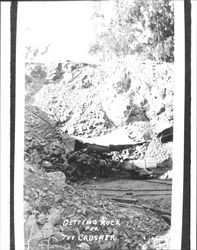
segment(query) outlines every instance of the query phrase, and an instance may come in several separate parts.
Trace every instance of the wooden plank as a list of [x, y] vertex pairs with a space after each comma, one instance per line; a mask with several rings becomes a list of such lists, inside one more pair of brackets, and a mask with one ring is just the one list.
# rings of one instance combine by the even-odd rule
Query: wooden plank
[[134, 147], [142, 145], [148, 142], [146, 142], [146, 141], [138, 143], [132, 144], [111, 145], [107, 146], [95, 144], [93, 142], [93, 144], [85, 142], [79, 140], [75, 140], [75, 146], [74, 150], [76, 151], [80, 150], [84, 148], [86, 148], [90, 150], [95, 151], [99, 153], [106, 153], [114, 151], [117, 151]]
[[[171, 215], [171, 214], [172, 213], [167, 210], [161, 209], [163, 210], [156, 208], [154, 208], [144, 204], [140, 205], [131, 205], [136, 207], [139, 208], [148, 209], [152, 211], [157, 213]], [[122, 203], [130, 204], [138, 202], [137, 201], [137, 199], [132, 199], [116, 198], [112, 198], [112, 200]]]
[[171, 193], [147, 193], [143, 194], [132, 194], [132, 197], [137, 197], [142, 196], [146, 197], [147, 196], [159, 196], [172, 195]]
[[138, 202], [137, 201], [137, 199], [133, 199], [119, 198], [113, 198], [111, 199], [118, 202], [130, 204]]
[[169, 210], [161, 209], [163, 210], [160, 209], [151, 207], [147, 205], [144, 204], [140, 206], [144, 207], [142, 208], [153, 210], [151, 211], [157, 212], [162, 214], [166, 214], [171, 215], [171, 212], [167, 211]]
[[163, 180], [165, 181], [158, 179], [151, 179], [149, 180], [145, 180], [143, 181], [153, 183], [167, 185], [172, 185], [172, 180], [170, 181]]

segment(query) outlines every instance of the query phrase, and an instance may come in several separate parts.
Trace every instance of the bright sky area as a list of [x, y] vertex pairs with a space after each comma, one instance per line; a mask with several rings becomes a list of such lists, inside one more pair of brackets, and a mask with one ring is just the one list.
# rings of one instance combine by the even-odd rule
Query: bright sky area
[[49, 61], [66, 59], [77, 60], [89, 60], [88, 49], [94, 38], [94, 29], [93, 22], [91, 19], [93, 9], [93, 5], [102, 5], [110, 16], [111, 2], [113, 1], [66, 1], [64, 2], [19, 2], [19, 14], [22, 18], [18, 25], [22, 25], [24, 33], [22, 35], [24, 39], [25, 46], [29, 46], [43, 50], [50, 43], [50, 48], [44, 60], [49, 60]]

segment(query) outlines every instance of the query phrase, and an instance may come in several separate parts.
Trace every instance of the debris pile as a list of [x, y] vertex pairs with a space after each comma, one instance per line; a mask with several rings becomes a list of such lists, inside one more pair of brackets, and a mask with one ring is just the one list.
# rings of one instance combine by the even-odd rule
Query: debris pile
[[[84, 249], [88, 250], [113, 249], [127, 250], [132, 249], [169, 249], [168, 234], [169, 225], [166, 220], [150, 209], [145, 209], [134, 204], [119, 204], [114, 200], [104, 199], [91, 190], [77, 190], [74, 182], [86, 180], [97, 181], [97, 177], [128, 176], [128, 171], [123, 163], [128, 162], [127, 167], [142, 169], [164, 178], [171, 175], [172, 161], [172, 135], [167, 135], [164, 141], [164, 131], [172, 131], [173, 121], [173, 64], [159, 64], [152, 62], [137, 62], [130, 64], [120, 63], [116, 65], [93, 65], [85, 63], [75, 63], [68, 60], [51, 66], [39, 65], [39, 67], [31, 66], [26, 75], [26, 100], [25, 119], [25, 185], [24, 189], [25, 211], [25, 247], [29, 250], [37, 249], [48, 250], [71, 250]], [[75, 150], [75, 142], [78, 137], [95, 140], [104, 142], [104, 136], [108, 135], [109, 144], [119, 145], [121, 136], [116, 133], [121, 128], [132, 143], [141, 143], [135, 146], [109, 152], [100, 152], [86, 147]], [[149, 199], [149, 205], [166, 207], [164, 201]], [[144, 199], [138, 193], [139, 203]], [[101, 221], [110, 222], [101, 225]]]
[[167, 232], [169, 228], [168, 224], [154, 212], [146, 210], [130, 205], [120, 206], [115, 202], [100, 198], [94, 192], [77, 190], [74, 186], [65, 183], [65, 177], [61, 175], [61, 172], [47, 173], [25, 164], [25, 188], [24, 192], [25, 206], [25, 249], [52, 249], [65, 249], [77, 249], [93, 249], [97, 250], [104, 249], [117, 249], [124, 250], [133, 248], [136, 249], [147, 249], [154, 242], [154, 238], [159, 234], [163, 234]]
[[68, 166], [66, 157], [68, 152], [74, 150], [74, 142], [70, 138], [64, 139], [63, 135], [59, 129], [56, 122], [48, 118], [47, 115], [36, 107], [30, 106], [32, 107], [26, 107], [25, 112], [25, 149], [24, 156], [25, 162], [30, 163], [39, 167], [43, 167], [45, 169], [49, 171], [56, 170], [60, 170], [63, 172], [65, 172]]
[[111, 156], [109, 155], [104, 156], [91, 150], [83, 149], [76, 151], [74, 151], [76, 139], [69, 136], [62, 132], [58, 126], [57, 122], [49, 119], [47, 115], [36, 107], [30, 106], [32, 107], [26, 107], [25, 112], [25, 162], [43, 169], [48, 172], [55, 171], [62, 171], [66, 176], [68, 180], [72, 181], [76, 181], [90, 177], [100, 176], [100, 164], [102, 159], [106, 157], [106, 169], [105, 174], [107, 173], [111, 176], [113, 171], [111, 165], [112, 167], [113, 160]]
[[[172, 168], [172, 147], [168, 146], [173, 142], [162, 144], [157, 137], [150, 139], [150, 134], [148, 134], [147, 124], [144, 124], [144, 130], [146, 134], [142, 133], [142, 124], [139, 128], [141, 133], [136, 132], [137, 126], [133, 124], [135, 134], [140, 136], [134, 136], [132, 132], [129, 136], [137, 142], [145, 142], [140, 145], [138, 145], [125, 149], [102, 153], [97, 151], [85, 148], [81, 148], [74, 151], [76, 138], [73, 138], [62, 132], [56, 121], [49, 119], [47, 115], [36, 107], [26, 107], [25, 115], [25, 162], [37, 165], [47, 171], [55, 171], [59, 170], [63, 172], [70, 181], [76, 181], [92, 177], [120, 176], [122, 174], [126, 174], [125, 170], [132, 170], [134, 165], [141, 171], [147, 168], [151, 169], [155, 175], [160, 175]], [[125, 169], [122, 164], [129, 159], [135, 164], [131, 166], [131, 169]], [[114, 134], [112, 133], [108, 140], [113, 141]]]
[[87, 137], [99, 136], [119, 127], [142, 121], [150, 122], [152, 128], [163, 123], [173, 124], [173, 64], [159, 64], [151, 62], [135, 62], [135, 66], [129, 63], [120, 62], [116, 64], [104, 65], [93, 65], [85, 63], [76, 63], [69, 61], [55, 65], [47, 66], [45, 81], [41, 77], [42, 83], [42, 89], [35, 94], [35, 88], [32, 92], [33, 104], [48, 114], [51, 118], [61, 122], [64, 126], [64, 130], [75, 136], [80, 135]]
[[81, 109], [77, 117], [77, 114], [73, 114], [73, 117], [67, 122], [63, 128], [63, 130], [69, 132], [67, 133], [73, 135], [77, 136], [94, 137], [103, 135], [109, 133], [113, 128], [113, 122], [108, 118], [106, 114], [101, 108], [94, 111], [94, 107], [88, 108], [84, 108], [85, 104]]

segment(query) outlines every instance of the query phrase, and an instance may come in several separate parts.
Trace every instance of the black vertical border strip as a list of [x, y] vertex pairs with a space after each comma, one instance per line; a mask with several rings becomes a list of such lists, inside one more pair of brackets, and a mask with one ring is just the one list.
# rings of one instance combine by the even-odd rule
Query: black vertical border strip
[[191, 150], [191, 0], [184, 0], [184, 7], [185, 29], [185, 103], [184, 126], [184, 171], [183, 194], [183, 203], [182, 226], [182, 239], [181, 250], [190, 250], [190, 195], [191, 167], [191, 158], [190, 154]]
[[[191, 153], [191, 119], [190, 121], [191, 113], [191, 4], [190, 0], [184, 0], [184, 7], [185, 29], [185, 105], [184, 128], [184, 173], [183, 196], [182, 233], [182, 237], [181, 250], [190, 250], [190, 198], [191, 162], [190, 151]], [[17, 1], [12, 1], [11, 4], [10, 14], [11, 14], [10, 18], [11, 28], [10, 27], [11, 35], [11, 58], [10, 65], [10, 91], [11, 89], [10, 100], [10, 249], [13, 250], [15, 249], [14, 211], [14, 173], [15, 139], [15, 100], [16, 78], [16, 41], [17, 19]]]
[[10, 66], [10, 249], [13, 250], [15, 249], [15, 236], [14, 217], [14, 170], [15, 148], [15, 103], [16, 95], [15, 97], [16, 83], [16, 40], [17, 18], [17, 1], [13, 1], [11, 2], [10, 13], [10, 25], [11, 45]]

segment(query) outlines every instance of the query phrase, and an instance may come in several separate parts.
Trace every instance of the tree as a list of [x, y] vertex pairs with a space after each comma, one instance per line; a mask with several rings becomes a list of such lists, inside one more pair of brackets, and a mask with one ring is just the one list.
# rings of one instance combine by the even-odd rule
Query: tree
[[108, 58], [113, 56], [120, 57], [131, 54], [146, 54], [149, 58], [151, 54], [153, 59], [168, 61], [173, 61], [173, 57], [174, 45], [173, 41], [174, 31], [174, 15], [173, 2], [169, 0], [114, 0], [113, 13], [108, 22], [106, 16], [102, 8], [96, 8], [93, 15], [93, 19], [95, 23], [95, 29], [96, 33], [95, 38], [95, 43], [91, 45], [90, 52], [92, 54], [103, 54], [103, 59]]

